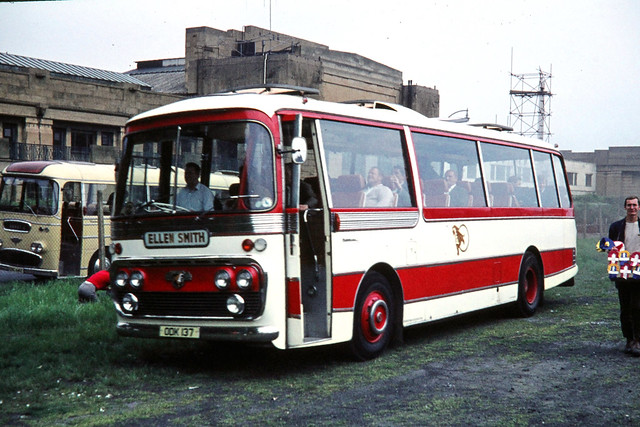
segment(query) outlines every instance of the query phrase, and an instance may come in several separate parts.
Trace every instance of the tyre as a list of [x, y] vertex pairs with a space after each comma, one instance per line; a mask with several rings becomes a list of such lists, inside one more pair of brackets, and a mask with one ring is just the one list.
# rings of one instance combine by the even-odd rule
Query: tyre
[[395, 309], [391, 290], [388, 281], [381, 275], [377, 273], [369, 273], [364, 279], [356, 303], [354, 314], [353, 337], [351, 343], [351, 352], [358, 360], [367, 360], [372, 359], [380, 355], [392, 340], [395, 318]]
[[110, 259], [110, 255], [107, 247], [105, 247], [105, 265], [102, 269], [100, 265], [99, 255], [99, 251], [96, 251], [92, 256], [89, 262], [87, 271], [87, 275], [90, 276], [97, 272], [101, 270], [109, 270], [111, 261]]
[[516, 314], [522, 317], [531, 317], [542, 303], [544, 286], [544, 279], [542, 269], [537, 257], [528, 251], [523, 258], [519, 275], [518, 296], [516, 304]]

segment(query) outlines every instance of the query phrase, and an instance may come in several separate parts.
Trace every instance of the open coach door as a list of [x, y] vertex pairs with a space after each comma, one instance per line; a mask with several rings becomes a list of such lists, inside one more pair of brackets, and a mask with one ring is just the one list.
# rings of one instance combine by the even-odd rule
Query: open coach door
[[59, 264], [59, 273], [64, 276], [76, 276], [80, 275], [80, 271], [82, 255], [83, 229], [83, 220], [81, 190], [81, 184], [78, 182], [69, 182], [64, 185], [63, 192], [63, 202], [61, 220], [60, 259]]
[[313, 121], [304, 120], [300, 114], [281, 116], [283, 165], [284, 171], [284, 199], [289, 226], [289, 232], [286, 243], [287, 275], [287, 337], [288, 345], [293, 346], [330, 338], [331, 332], [331, 282], [327, 267], [330, 263], [328, 242], [329, 228], [329, 213], [326, 207], [326, 193], [322, 178], [318, 146], [318, 140]]

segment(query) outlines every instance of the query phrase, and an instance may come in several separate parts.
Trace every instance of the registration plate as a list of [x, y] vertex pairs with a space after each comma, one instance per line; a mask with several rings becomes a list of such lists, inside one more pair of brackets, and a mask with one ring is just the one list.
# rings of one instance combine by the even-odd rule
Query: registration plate
[[179, 338], [183, 338], [198, 339], [200, 336], [200, 328], [198, 327], [167, 326], [160, 326], [159, 331], [159, 336], [162, 337]]

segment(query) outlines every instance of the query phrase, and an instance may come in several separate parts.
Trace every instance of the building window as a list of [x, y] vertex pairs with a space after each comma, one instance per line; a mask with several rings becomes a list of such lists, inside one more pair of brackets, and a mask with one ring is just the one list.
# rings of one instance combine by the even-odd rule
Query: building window
[[103, 146], [107, 146], [111, 147], [114, 146], [114, 133], [112, 132], [102, 132], [101, 135], [101, 145]]
[[54, 127], [53, 130], [53, 159], [58, 160], [67, 160], [66, 141], [66, 129]]
[[592, 174], [586, 174], [585, 177], [585, 186], [588, 187], [592, 187]]
[[573, 186], [577, 185], [577, 173], [569, 172], [567, 173], [569, 185]]
[[75, 130], [71, 130], [71, 160], [88, 161], [90, 157], [91, 146], [95, 144], [96, 137], [96, 133], [87, 131]]
[[2, 137], [7, 139], [10, 143], [14, 143], [17, 142], [17, 125], [12, 123], [3, 123], [3, 126]]

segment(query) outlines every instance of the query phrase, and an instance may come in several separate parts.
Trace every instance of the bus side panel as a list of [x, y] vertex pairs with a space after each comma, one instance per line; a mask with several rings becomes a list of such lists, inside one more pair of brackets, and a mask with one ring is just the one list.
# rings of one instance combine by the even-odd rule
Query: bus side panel
[[[575, 236], [566, 228], [572, 225], [572, 218], [516, 218], [470, 219], [453, 221], [423, 222], [414, 229], [404, 230], [379, 230], [375, 232], [357, 231], [336, 233], [334, 249], [333, 309], [337, 312], [353, 311], [358, 285], [363, 276], [375, 263], [383, 262], [393, 266], [401, 280], [406, 307], [405, 318], [415, 323], [515, 301], [522, 257], [528, 249], [540, 253], [548, 288], [560, 284], [558, 277], [567, 280], [575, 273], [574, 254]], [[464, 230], [465, 245], [460, 246], [453, 230]], [[434, 312], [429, 311], [436, 305], [420, 303], [437, 299], [438, 304], [450, 307], [440, 307]], [[416, 249], [412, 243], [418, 240], [417, 255], [406, 248]], [[412, 306], [418, 302], [420, 308]]]

